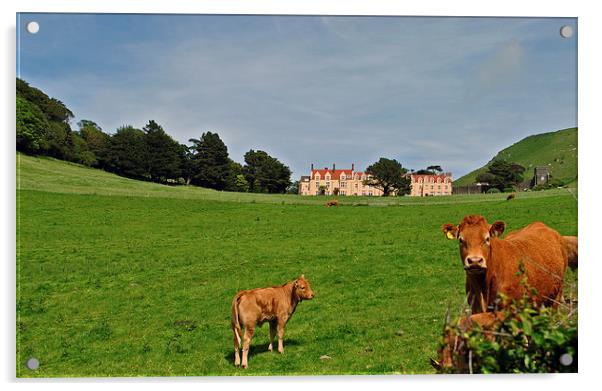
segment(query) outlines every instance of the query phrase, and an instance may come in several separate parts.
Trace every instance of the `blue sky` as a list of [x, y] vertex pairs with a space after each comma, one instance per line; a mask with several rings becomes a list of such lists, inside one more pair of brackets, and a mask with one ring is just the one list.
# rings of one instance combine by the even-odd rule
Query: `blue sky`
[[[80, 119], [92, 119], [110, 134], [126, 123], [140, 128], [153, 118], [182, 144], [206, 131], [217, 131], [228, 146], [231, 158], [240, 162], [248, 149], [263, 149], [292, 168], [294, 178], [307, 173], [312, 162], [318, 167], [332, 166], [364, 168], [381, 157], [396, 158], [405, 167], [418, 169], [435, 163], [452, 172], [456, 178], [486, 163], [496, 152], [528, 135], [577, 126], [577, 35], [569, 39], [560, 38], [559, 27], [568, 24], [577, 30], [577, 19], [530, 18], [339, 17], [166, 15], [20, 14], [17, 74], [34, 86], [63, 101], [76, 115], [73, 125]], [[40, 23], [40, 31], [34, 35], [26, 33], [25, 24], [32, 19]]]

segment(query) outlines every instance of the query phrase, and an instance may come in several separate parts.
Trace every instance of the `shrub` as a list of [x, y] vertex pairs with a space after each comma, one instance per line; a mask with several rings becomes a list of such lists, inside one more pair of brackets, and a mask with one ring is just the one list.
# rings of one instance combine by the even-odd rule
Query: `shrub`
[[492, 194], [495, 193], [500, 193], [500, 190], [496, 188], [492, 188], [488, 189], [486, 193]]
[[475, 329], [468, 333], [468, 346], [473, 352], [473, 372], [478, 373], [540, 373], [563, 372], [577, 372], [577, 318], [550, 308], [534, 308], [527, 300], [511, 305], [506, 311], [506, 318], [495, 331], [499, 334], [491, 341], [486, 338], [484, 333]]
[[453, 367], [444, 369], [443, 372], [456, 373], [460, 372], [479, 373], [536, 373], [577, 372], [577, 309], [571, 305], [561, 304], [561, 309], [534, 306], [531, 299], [526, 295], [523, 299], [511, 302], [500, 314], [503, 320], [496, 322], [491, 328], [481, 329], [477, 326], [467, 331], [461, 330], [458, 326], [446, 326], [446, 333], [452, 328], [454, 335], [459, 336], [462, 350], [454, 352]]

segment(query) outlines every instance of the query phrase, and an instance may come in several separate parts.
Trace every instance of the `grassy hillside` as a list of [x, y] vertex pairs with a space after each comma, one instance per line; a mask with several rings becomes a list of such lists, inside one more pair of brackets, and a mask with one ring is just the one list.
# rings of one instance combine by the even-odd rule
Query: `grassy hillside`
[[[576, 127], [562, 130], [535, 135], [527, 137], [522, 140], [499, 152], [492, 160], [499, 158], [518, 163], [526, 167], [525, 178], [531, 178], [533, 175], [533, 170], [535, 166], [548, 166], [553, 177], [561, 180], [567, 183], [577, 180], [577, 154], [578, 156], [577, 144], [578, 132]], [[478, 174], [486, 171], [486, 167], [491, 161], [488, 164], [454, 181], [454, 185], [466, 185], [474, 183], [475, 179]]]
[[[387, 207], [353, 207], [364, 202], [384, 206], [382, 199], [347, 201], [341, 208], [325, 208], [322, 201], [296, 196], [222, 193], [196, 188], [175, 188], [134, 181], [68, 163], [19, 155], [17, 199], [17, 376], [22, 377], [239, 375], [281, 375], [434, 373], [427, 359], [434, 357], [447, 308], [458, 314], [464, 299], [464, 276], [455, 242], [443, 239], [440, 224], [459, 221], [466, 214], [482, 213], [490, 220], [504, 219], [511, 231], [539, 219], [566, 234], [577, 234], [577, 195], [564, 190], [536, 192], [506, 203], [499, 195], [454, 197], [417, 203], [406, 197], [391, 202], [407, 202]], [[315, 300], [301, 303], [286, 329], [284, 355], [267, 352], [268, 326], [256, 330], [246, 371], [234, 368], [230, 313], [231, 299], [238, 290], [284, 283], [303, 273], [308, 277], [316, 294]], [[23, 365], [31, 356], [40, 360], [40, 368], [33, 372]], [[567, 283], [576, 281], [576, 273], [569, 272]]]

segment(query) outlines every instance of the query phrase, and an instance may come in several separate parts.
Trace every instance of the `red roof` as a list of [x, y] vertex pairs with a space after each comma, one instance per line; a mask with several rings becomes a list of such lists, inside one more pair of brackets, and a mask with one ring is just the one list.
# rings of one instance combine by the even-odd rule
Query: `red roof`
[[334, 170], [328, 169], [320, 169], [316, 170], [312, 170], [311, 174], [312, 178], [313, 178], [316, 173], [319, 173], [321, 178], [324, 178], [326, 175], [326, 173], [330, 173], [332, 181], [333, 180], [339, 180], [342, 173], [345, 173], [346, 178], [347, 177], [352, 177], [353, 173], [359, 174], [360, 176], [364, 173], [360, 172], [355, 172], [350, 169], [338, 169]]

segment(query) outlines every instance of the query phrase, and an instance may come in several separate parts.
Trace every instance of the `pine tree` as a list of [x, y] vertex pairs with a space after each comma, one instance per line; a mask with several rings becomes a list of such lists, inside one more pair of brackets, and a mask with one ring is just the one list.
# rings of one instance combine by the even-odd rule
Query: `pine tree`
[[202, 134], [201, 139], [189, 139], [194, 145], [190, 148], [195, 151], [193, 158], [193, 168], [192, 183], [199, 186], [210, 188], [218, 190], [223, 190], [227, 187], [230, 176], [230, 167], [231, 161], [229, 158], [227, 148], [217, 133], [207, 132]]

